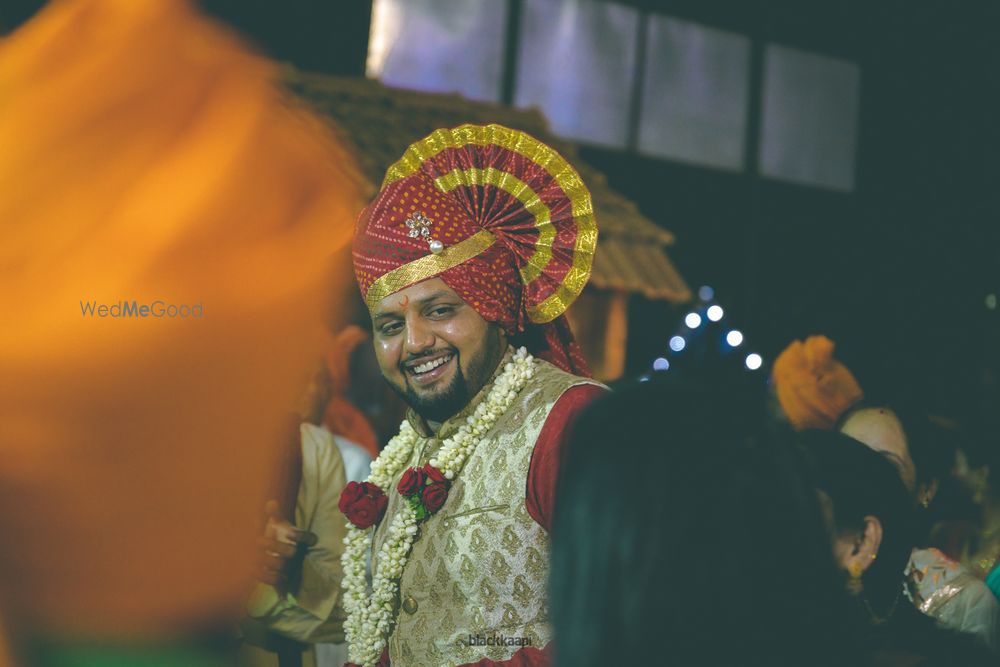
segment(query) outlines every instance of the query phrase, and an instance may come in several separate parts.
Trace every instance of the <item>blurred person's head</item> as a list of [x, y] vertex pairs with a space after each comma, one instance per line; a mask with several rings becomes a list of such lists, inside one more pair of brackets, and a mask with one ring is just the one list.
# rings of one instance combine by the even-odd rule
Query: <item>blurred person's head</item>
[[943, 428], [935, 424], [926, 412], [915, 406], [902, 401], [866, 401], [855, 406], [841, 417], [838, 426], [839, 431], [883, 454], [896, 466], [900, 477], [915, 502], [926, 508], [934, 498], [942, 480], [948, 476], [954, 464], [956, 455], [954, 440]]
[[903, 602], [903, 573], [914, 545], [912, 503], [896, 469], [887, 456], [841, 433], [830, 431], [808, 430], [799, 435], [813, 468], [813, 476], [830, 527], [835, 561], [849, 577], [849, 586], [873, 621], [886, 620]]
[[758, 435], [763, 406], [747, 397], [714, 388], [682, 387], [654, 380], [609, 395], [594, 403], [579, 419], [567, 444], [559, 480], [552, 545], [551, 600], [557, 664], [575, 666], [618, 664], [749, 665], [841, 664], [851, 649], [850, 606], [832, 559], [827, 531], [814, 488], [801, 476], [798, 455], [789, 444], [766, 441]]
[[887, 407], [860, 407], [846, 415], [840, 427], [840, 432], [880, 453], [894, 464], [901, 480], [911, 494], [916, 492], [916, 467], [910, 452], [903, 426], [896, 414]]
[[[0, 312], [17, 312], [0, 330], [0, 533], [19, 536], [0, 549], [0, 602], [8, 624], [50, 637], [119, 641], [164, 640], [229, 626], [253, 581], [261, 508], [287, 442], [286, 419], [320, 351], [322, 305], [340, 299], [349, 282], [332, 280], [335, 253], [346, 246], [363, 195], [352, 153], [322, 123], [277, 89], [279, 68], [248, 51], [236, 35], [199, 15], [193, 3], [164, 0], [69, 0], [49, 3], [0, 44], [4, 109], [0, 116], [0, 224]], [[6, 2], [0, 20], [9, 27]]]

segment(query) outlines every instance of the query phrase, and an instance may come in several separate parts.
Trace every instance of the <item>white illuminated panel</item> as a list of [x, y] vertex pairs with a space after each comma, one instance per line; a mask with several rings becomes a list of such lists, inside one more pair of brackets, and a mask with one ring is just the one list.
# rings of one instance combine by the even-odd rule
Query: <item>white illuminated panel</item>
[[650, 15], [638, 141], [638, 150], [646, 154], [713, 167], [737, 170], [743, 169], [749, 83], [750, 41], [747, 37], [664, 16]]
[[387, 85], [433, 92], [458, 92], [474, 100], [499, 101], [501, 84], [507, 11], [507, 3], [495, 0], [374, 0], [366, 72], [369, 77], [378, 79]]
[[860, 79], [860, 68], [852, 62], [769, 44], [765, 50], [763, 102], [759, 168], [762, 175], [798, 183], [848, 191], [854, 188]]
[[557, 134], [590, 143], [624, 147], [627, 141], [630, 103], [634, 74], [638, 16], [637, 9], [598, 0], [525, 0], [523, 7], [515, 89], [515, 104], [522, 107], [537, 106], [542, 109]]

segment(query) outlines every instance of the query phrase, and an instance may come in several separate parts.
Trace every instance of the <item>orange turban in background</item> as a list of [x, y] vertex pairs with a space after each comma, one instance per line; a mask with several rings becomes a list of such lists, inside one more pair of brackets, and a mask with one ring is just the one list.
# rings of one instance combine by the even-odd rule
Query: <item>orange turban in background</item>
[[823, 336], [810, 336], [804, 342], [794, 341], [776, 358], [772, 368], [772, 379], [781, 407], [796, 431], [811, 428], [830, 429], [844, 411], [863, 397], [863, 392], [850, 370], [833, 358], [834, 342]]
[[[179, 0], [64, 0], [53, 2], [0, 44], [0, 357], [0, 590], [7, 620], [32, 624], [50, 634], [85, 634], [90, 637], [157, 636], [240, 605], [252, 572], [265, 499], [280, 451], [282, 425], [322, 351], [323, 323], [334, 304], [330, 256], [350, 240], [352, 223], [363, 204], [350, 156], [336, 145], [320, 121], [298, 109], [276, 89], [274, 66], [245, 50], [236, 38]], [[161, 311], [185, 305], [188, 317], [120, 316], [122, 305], [133, 302]], [[118, 307], [119, 317], [84, 314], [88, 304]]]
[[327, 349], [325, 360], [330, 380], [330, 397], [323, 416], [323, 423], [333, 433], [339, 435], [363, 447], [374, 459], [378, 457], [379, 451], [376, 433], [368, 419], [345, 395], [350, 386], [350, 360], [353, 353], [358, 346], [371, 343], [370, 335], [359, 326], [351, 325], [342, 330], [334, 337]]

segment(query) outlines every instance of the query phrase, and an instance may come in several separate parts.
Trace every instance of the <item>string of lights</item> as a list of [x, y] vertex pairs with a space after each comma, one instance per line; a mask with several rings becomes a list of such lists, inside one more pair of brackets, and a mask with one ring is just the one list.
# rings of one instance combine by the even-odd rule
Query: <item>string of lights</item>
[[764, 359], [759, 353], [751, 349], [743, 332], [738, 328], [729, 325], [728, 317], [724, 308], [716, 301], [714, 289], [706, 285], [698, 289], [698, 300], [684, 317], [676, 332], [669, 338], [666, 352], [652, 361], [652, 370], [640, 377], [640, 381], [649, 380], [653, 374], [668, 371], [690, 347], [693, 342], [706, 335], [709, 329], [725, 331], [720, 340], [721, 352], [727, 356], [735, 353], [741, 356], [744, 369], [748, 372], [756, 372], [764, 367]]

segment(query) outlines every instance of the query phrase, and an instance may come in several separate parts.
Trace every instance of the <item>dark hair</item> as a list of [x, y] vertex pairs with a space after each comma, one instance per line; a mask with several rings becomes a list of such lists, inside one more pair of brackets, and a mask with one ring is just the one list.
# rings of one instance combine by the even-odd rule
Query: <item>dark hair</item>
[[802, 476], [796, 452], [789, 444], [764, 440], [760, 437], [763, 406], [739, 393], [712, 387], [675, 386], [670, 380], [632, 386], [597, 400], [579, 419], [566, 446], [558, 489], [552, 538], [551, 604], [556, 664], [577, 667], [614, 664], [731, 665], [801, 665], [842, 664], [852, 649], [849, 604], [834, 563], [816, 494]]
[[901, 602], [904, 570], [915, 542], [913, 502], [894, 465], [886, 457], [854, 439], [838, 432], [811, 430], [800, 433], [799, 439], [813, 467], [813, 476], [817, 488], [831, 501], [833, 528], [838, 535], [863, 533], [866, 516], [878, 517], [883, 533], [877, 559], [867, 568], [862, 577], [865, 600], [873, 613], [881, 617], [889, 616]]

